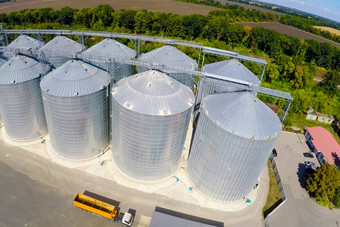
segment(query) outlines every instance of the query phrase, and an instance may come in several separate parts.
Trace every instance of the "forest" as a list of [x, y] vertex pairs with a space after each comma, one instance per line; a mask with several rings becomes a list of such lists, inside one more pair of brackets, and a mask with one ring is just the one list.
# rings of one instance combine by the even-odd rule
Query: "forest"
[[[86, 30], [131, 33], [190, 40], [202, 43], [206, 46], [235, 51], [241, 54], [254, 56], [264, 59], [268, 62], [263, 80], [262, 85], [274, 89], [290, 92], [294, 98], [290, 110], [290, 119], [300, 116], [311, 107], [322, 113], [334, 115], [339, 119], [340, 115], [340, 94], [336, 86], [340, 84], [340, 50], [328, 43], [320, 43], [312, 39], [302, 40], [259, 27], [252, 28], [238, 24], [229, 23], [236, 20], [249, 21], [277, 20], [269, 13], [263, 13], [253, 10], [249, 11], [237, 8], [233, 9], [224, 9], [210, 12], [207, 16], [199, 15], [193, 15], [185, 16], [141, 10], [137, 11], [131, 10], [115, 10], [107, 5], [102, 5], [95, 8], [78, 9], [66, 8], [59, 10], [54, 10], [50, 8], [27, 10], [5, 14], [0, 14], [0, 23], [4, 24], [7, 29], [63, 29]], [[242, 62], [258, 76], [261, 72], [261, 66], [248, 62]], [[283, 100], [267, 97], [261, 97], [264, 101], [279, 105], [282, 109], [284, 104]], [[179, 47], [179, 49], [194, 58], [198, 59], [198, 53], [191, 48]], [[145, 52], [160, 46], [162, 44], [144, 43], [140, 51]], [[223, 60], [225, 58], [210, 55], [205, 58], [206, 63]], [[92, 45], [101, 40], [98, 38], [87, 39], [87, 46]], [[315, 76], [324, 78], [322, 82], [317, 83], [313, 80]], [[132, 47], [134, 45], [128, 40], [118, 40]]]

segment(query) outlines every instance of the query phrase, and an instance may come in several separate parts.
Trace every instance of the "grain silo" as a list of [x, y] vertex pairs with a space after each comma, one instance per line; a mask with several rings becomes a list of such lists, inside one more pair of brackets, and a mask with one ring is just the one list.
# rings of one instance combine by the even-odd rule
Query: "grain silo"
[[[260, 86], [260, 80], [249, 70], [242, 64], [237, 60], [232, 59], [224, 61], [209, 64], [204, 66], [202, 71], [207, 73], [214, 74], [219, 76], [226, 77], [252, 83], [252, 85]], [[214, 79], [210, 78], [206, 78], [201, 80], [199, 85], [197, 99], [196, 103], [200, 103], [201, 99], [210, 94], [222, 92], [227, 92], [239, 90], [237, 88], [233, 87], [229, 84], [222, 80]]]
[[[4, 56], [1, 54], [3, 53], [0, 53], [0, 68], [8, 59]], [[0, 122], [2, 122], [1, 111], [1, 106], [0, 109]]]
[[30, 50], [38, 49], [44, 45], [44, 42], [38, 40], [28, 36], [24, 35], [19, 35], [16, 39], [11, 42], [6, 48], [9, 50], [5, 52], [5, 56], [8, 58], [10, 58], [14, 56], [13, 50], [17, 49]]
[[[132, 59], [136, 57], [136, 52], [132, 49], [123, 44], [120, 43], [112, 39], [107, 38], [100, 42], [83, 52], [82, 56], [84, 60], [88, 61], [101, 67], [109, 71], [111, 75], [113, 82], [116, 82], [125, 77], [130, 76], [134, 74], [134, 65], [125, 64], [118, 62], [114, 62], [114, 59], [120, 59], [118, 60], [127, 59]], [[111, 62], [106, 60], [111, 59]], [[104, 61], [99, 59], [106, 59]]]
[[107, 72], [95, 66], [76, 60], [70, 60], [48, 74], [42, 80], [40, 85], [42, 90], [43, 100], [47, 123], [52, 147], [56, 153], [65, 158], [75, 160], [81, 160], [91, 158], [100, 154], [106, 149], [109, 144], [109, 123], [108, 107], [109, 93], [108, 86], [110, 82], [110, 77]]
[[[172, 46], [167, 45], [160, 48], [155, 49], [151, 51], [140, 56], [139, 59], [146, 62], [152, 63], [156, 63], [180, 69], [189, 70], [197, 70], [198, 66], [195, 60], [192, 59], [188, 56], [176, 48]], [[181, 73], [176, 70], [162, 70], [166, 73], [171, 77], [184, 84], [191, 88], [195, 85], [195, 75], [191, 75], [186, 73]], [[142, 72], [148, 69], [145, 67], [139, 67], [139, 72]]]
[[151, 70], [125, 78], [119, 81], [112, 90], [112, 144], [113, 160], [119, 169], [129, 177], [142, 181], [155, 181], [163, 179], [170, 176], [176, 171], [179, 166], [180, 161], [192, 110], [194, 101], [194, 96], [192, 92], [189, 88], [161, 72]]
[[203, 99], [203, 104], [201, 108], [201, 113], [191, 148], [187, 166], [187, 171], [193, 183], [198, 190], [215, 199], [227, 201], [239, 200], [246, 196], [257, 182], [258, 178], [266, 163], [277, 139], [278, 135], [281, 130], [281, 123], [279, 119], [272, 110], [257, 98], [253, 93], [241, 91], [236, 92], [216, 94], [209, 95]]
[[43, 58], [49, 62], [55, 67], [59, 67], [70, 59], [75, 57], [75, 54], [79, 53], [85, 49], [85, 46], [75, 41], [64, 36], [57, 36], [54, 38], [42, 47], [39, 49], [41, 53]]
[[39, 62], [37, 59], [28, 56], [20, 55], [16, 55], [0, 67], [0, 106], [2, 118], [8, 136], [13, 139], [18, 140], [30, 140], [38, 138], [47, 133], [47, 127], [43, 108], [43, 104], [39, 85], [41, 77], [46, 74], [49, 69], [49, 66]]

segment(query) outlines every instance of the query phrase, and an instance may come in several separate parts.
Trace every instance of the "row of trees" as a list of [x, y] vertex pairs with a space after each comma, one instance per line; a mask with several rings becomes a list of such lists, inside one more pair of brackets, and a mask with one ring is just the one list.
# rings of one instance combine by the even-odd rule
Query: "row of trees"
[[[340, 113], [339, 96], [337, 86], [340, 82], [339, 76], [340, 64], [340, 50], [327, 43], [319, 43], [314, 40], [302, 40], [275, 32], [275, 31], [259, 27], [253, 28], [236, 24], [229, 23], [231, 17], [235, 15], [233, 9], [214, 11], [210, 12], [207, 16], [197, 15], [183, 16], [165, 13], [151, 12], [144, 10], [137, 11], [131, 10], [115, 10], [106, 5], [79, 10], [66, 7], [60, 10], [47, 9], [26, 10], [8, 14], [0, 14], [0, 22], [5, 22], [7, 29], [68, 29], [109, 31], [172, 37], [200, 42], [207, 46], [236, 51], [242, 54], [249, 54], [259, 56], [266, 59], [269, 63], [266, 69], [264, 79], [264, 86], [293, 93], [294, 100], [292, 104], [291, 113], [301, 113], [305, 111], [311, 106], [316, 110], [328, 114], [335, 114]], [[326, 80], [318, 85], [312, 81], [319, 67], [326, 68]], [[244, 62], [257, 76], [261, 73], [261, 67], [255, 64]], [[193, 58], [198, 58], [197, 52], [190, 48], [179, 48]], [[141, 51], [149, 51], [158, 45], [146, 42]], [[216, 56], [206, 56], [206, 63], [224, 59]], [[87, 40], [89, 45], [101, 40], [92, 38]], [[284, 103], [275, 99], [271, 101], [283, 107]], [[125, 40], [126, 44], [132, 44]], [[253, 11], [245, 11], [250, 13]]]
[[340, 36], [337, 35], [333, 33], [316, 28], [313, 26], [322, 26], [331, 27], [339, 30], [340, 29], [340, 25], [326, 21], [311, 19], [302, 18], [297, 16], [285, 15], [284, 15], [280, 17], [280, 22], [284, 24], [292, 26], [323, 37], [334, 41], [340, 43]]

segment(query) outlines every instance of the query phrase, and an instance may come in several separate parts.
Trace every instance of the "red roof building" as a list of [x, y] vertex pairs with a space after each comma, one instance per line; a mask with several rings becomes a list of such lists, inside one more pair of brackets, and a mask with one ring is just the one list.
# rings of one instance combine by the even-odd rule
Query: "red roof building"
[[[322, 165], [325, 161], [330, 164], [337, 165], [335, 166], [340, 166], [340, 146], [331, 133], [322, 127], [320, 126], [316, 126], [318, 127], [311, 127], [307, 128], [305, 135], [308, 144], [317, 155], [318, 159]], [[318, 152], [322, 153], [323, 157], [322, 157]]]

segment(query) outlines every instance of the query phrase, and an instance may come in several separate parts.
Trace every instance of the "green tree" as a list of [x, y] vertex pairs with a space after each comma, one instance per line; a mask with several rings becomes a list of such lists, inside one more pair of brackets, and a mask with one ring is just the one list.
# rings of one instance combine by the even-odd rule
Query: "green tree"
[[325, 75], [323, 80], [320, 84], [321, 86], [330, 92], [333, 93], [336, 91], [337, 91], [337, 86], [340, 85], [340, 73], [334, 70], [329, 70], [331, 71], [328, 71], [326, 75]]
[[312, 174], [307, 180], [307, 189], [311, 194], [320, 204], [329, 206], [331, 201], [335, 195], [335, 190], [340, 187], [340, 174], [339, 170], [335, 165], [331, 165], [327, 163], [321, 166], [322, 167], [317, 168], [316, 173]]
[[58, 13], [58, 22], [61, 24], [71, 25], [73, 21], [74, 13], [74, 9], [73, 9], [69, 7], [65, 7], [61, 9]]
[[333, 203], [336, 207], [340, 208], [340, 187], [336, 189], [335, 192], [335, 196], [333, 198]]

